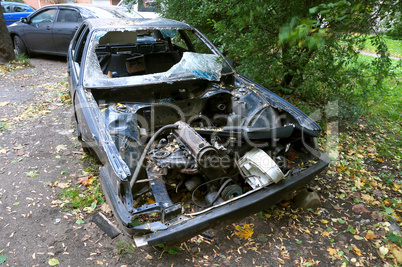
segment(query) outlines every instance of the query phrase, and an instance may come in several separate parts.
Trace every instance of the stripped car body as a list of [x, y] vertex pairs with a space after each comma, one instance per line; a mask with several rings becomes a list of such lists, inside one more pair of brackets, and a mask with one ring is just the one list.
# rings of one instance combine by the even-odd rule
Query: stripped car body
[[287, 193], [305, 185], [325, 168], [329, 162], [328, 157], [317, 149], [315, 140], [321, 130], [319, 126], [302, 112], [275, 94], [236, 72], [213, 45], [198, 30], [187, 24], [166, 19], [110, 20], [89, 19], [81, 25], [71, 43], [68, 56], [69, 78], [69, 87], [74, 106], [78, 137], [87, 151], [94, 153], [102, 163], [100, 177], [105, 196], [124, 232], [129, 235], [142, 236], [145, 243], [152, 246], [159, 243], [185, 240], [212, 227], [222, 226], [264, 209], [281, 200]]

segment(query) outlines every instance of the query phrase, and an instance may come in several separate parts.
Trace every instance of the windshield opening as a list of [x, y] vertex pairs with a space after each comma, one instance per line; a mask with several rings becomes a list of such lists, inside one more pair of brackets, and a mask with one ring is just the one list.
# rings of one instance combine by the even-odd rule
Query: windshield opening
[[219, 81], [222, 75], [231, 73], [232, 69], [217, 51], [213, 51], [191, 30], [172, 28], [157, 29], [113, 30], [97, 30], [92, 34], [85, 67], [84, 86], [94, 88], [116, 86], [130, 86], [193, 79], [204, 79], [212, 81]]

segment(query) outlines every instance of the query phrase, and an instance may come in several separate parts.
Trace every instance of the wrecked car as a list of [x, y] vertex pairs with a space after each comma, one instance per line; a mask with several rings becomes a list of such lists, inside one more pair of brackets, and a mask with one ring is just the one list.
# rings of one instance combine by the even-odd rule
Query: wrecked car
[[68, 56], [69, 90], [73, 102], [78, 138], [82, 143], [85, 151], [97, 157], [101, 163], [100, 178], [105, 197], [124, 233], [134, 236], [144, 244], [154, 245], [159, 243], [185, 240], [210, 228], [220, 227], [267, 208], [278, 202], [290, 192], [305, 185], [325, 168], [329, 162], [328, 156], [318, 150], [316, 139], [321, 129], [312, 119], [286, 101], [265, 88], [236, 72], [212, 43], [196, 29], [188, 24], [166, 19], [89, 20], [83, 21], [70, 45]]

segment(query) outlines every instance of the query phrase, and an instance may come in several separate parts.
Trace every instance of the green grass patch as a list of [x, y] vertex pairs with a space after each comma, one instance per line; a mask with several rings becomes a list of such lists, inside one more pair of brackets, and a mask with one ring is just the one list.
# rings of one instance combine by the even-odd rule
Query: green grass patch
[[30, 62], [29, 57], [28, 57], [24, 54], [16, 54], [16, 58], [15, 61], [20, 64], [26, 66], [31, 66]]
[[10, 124], [4, 124], [0, 122], [0, 132], [4, 130], [8, 130], [11, 126]]
[[121, 255], [128, 254], [135, 254], [135, 249], [131, 244], [124, 240], [120, 240], [116, 242], [117, 248], [117, 253]]
[[[402, 40], [395, 40], [385, 37], [384, 38], [385, 42], [388, 48], [388, 50], [390, 54], [390, 56], [401, 58], [402, 58]], [[372, 53], [376, 53], [376, 48], [373, 44], [371, 39], [367, 39], [364, 43], [363, 45], [363, 49], [361, 50]]]
[[86, 209], [86, 211], [92, 211], [104, 203], [104, 196], [101, 187], [100, 182], [98, 177], [93, 176], [89, 178], [86, 186], [74, 186], [63, 189], [60, 195], [60, 199], [64, 202], [60, 207], [67, 210]]

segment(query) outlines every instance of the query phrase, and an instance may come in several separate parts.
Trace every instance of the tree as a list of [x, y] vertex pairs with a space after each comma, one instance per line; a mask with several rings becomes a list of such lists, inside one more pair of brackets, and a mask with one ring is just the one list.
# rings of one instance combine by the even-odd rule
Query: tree
[[0, 7], [0, 40], [2, 40], [0, 43], [0, 64], [3, 64], [8, 62], [11, 60], [15, 59], [15, 56], [12, 42], [8, 29], [7, 29], [5, 20], [2, 9]]
[[[373, 88], [381, 87], [382, 81], [388, 74], [391, 66], [383, 36], [377, 24], [386, 17], [395, 16], [401, 11], [402, 5], [400, 0], [342, 0], [338, 1], [298, 0], [285, 1], [279, 0], [161, 0], [162, 16], [183, 21], [195, 26], [217, 45], [225, 54], [235, 60], [237, 70], [274, 91], [289, 95], [297, 95], [301, 98], [320, 105], [324, 104], [328, 101], [341, 100], [341, 110], [357, 105], [353, 102], [356, 84], [352, 83], [350, 78], [355, 79], [368, 97]], [[375, 73], [374, 77], [369, 77], [360, 71], [361, 66], [356, 65], [358, 49], [369, 39], [377, 48], [377, 53], [382, 56], [367, 64]]]

